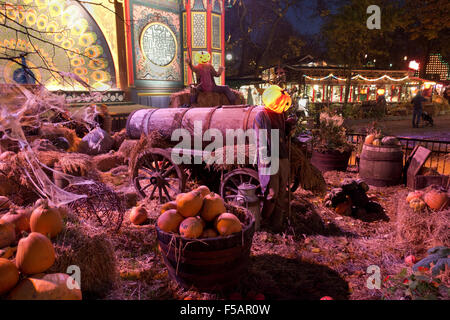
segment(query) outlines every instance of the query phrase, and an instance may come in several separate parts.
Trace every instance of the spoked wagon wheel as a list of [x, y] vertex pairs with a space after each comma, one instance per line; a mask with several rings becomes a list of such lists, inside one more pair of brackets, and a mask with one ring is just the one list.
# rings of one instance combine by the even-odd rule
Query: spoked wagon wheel
[[163, 203], [175, 200], [177, 194], [184, 192], [185, 183], [185, 179], [182, 169], [172, 161], [170, 151], [155, 148], [147, 150], [139, 155], [136, 164], [134, 168], [132, 177], [134, 185], [137, 191], [142, 198], [148, 197], [151, 199], [158, 197], [160, 202]]
[[252, 184], [257, 186], [256, 194], [261, 200], [263, 197], [259, 180], [258, 173], [256, 170], [248, 168], [243, 168], [241, 169], [237, 169], [230, 172], [225, 175], [221, 184], [220, 188], [220, 192], [223, 199], [227, 202], [234, 202], [238, 194], [238, 189], [240, 185], [245, 184]]

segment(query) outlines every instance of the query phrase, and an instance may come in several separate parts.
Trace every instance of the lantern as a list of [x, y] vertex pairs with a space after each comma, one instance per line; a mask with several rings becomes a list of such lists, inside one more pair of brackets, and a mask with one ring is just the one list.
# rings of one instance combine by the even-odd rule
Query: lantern
[[280, 114], [288, 110], [292, 104], [292, 100], [289, 94], [284, 90], [278, 86], [273, 85], [264, 91], [262, 98], [264, 104], [266, 108], [272, 111]]
[[384, 95], [385, 93], [385, 89], [381, 88], [377, 90], [377, 94], [380, 96]]
[[412, 60], [411, 62], [410, 60], [409, 67], [410, 69], [418, 71], [416, 70], [419, 70], [420, 66], [420, 64], [414, 60]]
[[211, 55], [206, 51], [200, 51], [195, 53], [195, 62], [198, 64], [204, 64], [209, 63], [211, 59]]

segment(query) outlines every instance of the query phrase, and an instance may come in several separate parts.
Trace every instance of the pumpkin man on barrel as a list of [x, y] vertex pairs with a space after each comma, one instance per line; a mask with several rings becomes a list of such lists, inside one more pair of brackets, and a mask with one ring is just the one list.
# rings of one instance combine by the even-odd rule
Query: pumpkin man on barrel
[[186, 62], [189, 66], [192, 71], [196, 74], [198, 84], [195, 89], [191, 94], [191, 106], [193, 106], [197, 103], [198, 93], [199, 91], [206, 92], [211, 92], [222, 93], [226, 95], [231, 105], [235, 103], [236, 97], [228, 86], [220, 86], [215, 83], [214, 77], [220, 77], [224, 71], [224, 67], [221, 66], [217, 72], [210, 62], [212, 56], [206, 51], [200, 51], [195, 54], [195, 59], [198, 64], [194, 66], [190, 58], [186, 58]]

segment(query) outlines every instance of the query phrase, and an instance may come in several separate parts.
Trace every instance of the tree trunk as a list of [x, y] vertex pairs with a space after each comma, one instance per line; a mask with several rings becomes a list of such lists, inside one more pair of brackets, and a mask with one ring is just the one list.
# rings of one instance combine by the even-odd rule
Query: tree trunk
[[348, 103], [350, 91], [351, 85], [352, 72], [352, 68], [350, 67], [347, 74], [346, 86], [345, 87], [344, 106]]

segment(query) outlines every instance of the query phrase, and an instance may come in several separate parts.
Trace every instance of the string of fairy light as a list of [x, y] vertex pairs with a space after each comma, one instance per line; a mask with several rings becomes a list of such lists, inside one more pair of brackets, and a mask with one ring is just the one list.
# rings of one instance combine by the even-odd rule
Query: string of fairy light
[[[404, 81], [410, 78], [408, 77], [410, 76], [404, 76], [406, 77], [395, 79], [397, 78], [393, 78], [388, 75], [384, 75], [378, 78], [374, 78], [372, 79], [361, 76], [363, 75], [357, 74], [350, 79], [354, 80], [359, 79], [361, 80], [373, 82], [379, 81], [385, 79], [386, 79], [397, 82]], [[321, 78], [315, 78], [305, 75], [304, 76], [306, 79], [314, 81], [322, 81], [327, 80], [331, 78], [340, 81], [345, 81], [348, 79], [338, 77], [331, 73], [329, 75]]]

